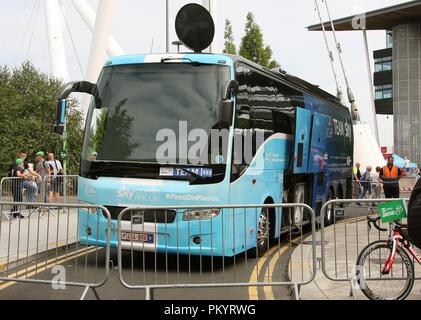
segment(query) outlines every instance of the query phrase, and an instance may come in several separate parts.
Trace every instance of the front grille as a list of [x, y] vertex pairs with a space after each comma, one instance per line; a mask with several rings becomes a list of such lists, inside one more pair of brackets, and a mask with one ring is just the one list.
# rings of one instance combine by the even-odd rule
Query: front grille
[[[161, 209], [157, 210], [151, 209], [144, 209], [142, 210], [130, 210], [125, 213], [122, 218], [122, 221], [131, 221], [132, 218], [140, 216], [143, 217], [143, 221], [146, 223], [174, 223], [176, 216], [176, 210], [169, 210]], [[126, 207], [104, 206], [110, 213], [112, 220], [117, 220], [119, 215]]]

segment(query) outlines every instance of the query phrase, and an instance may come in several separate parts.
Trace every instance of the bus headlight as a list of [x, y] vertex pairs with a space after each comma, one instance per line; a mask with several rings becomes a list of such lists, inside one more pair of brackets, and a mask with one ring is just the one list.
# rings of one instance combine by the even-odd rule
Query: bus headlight
[[210, 220], [218, 216], [220, 211], [220, 209], [209, 209], [205, 210], [193, 210], [185, 211], [183, 215], [183, 221], [205, 220]]
[[[98, 208], [81, 207], [80, 210], [82, 210], [91, 214], [98, 214]], [[82, 201], [79, 201], [79, 204], [82, 205], [92, 206], [93, 205]]]

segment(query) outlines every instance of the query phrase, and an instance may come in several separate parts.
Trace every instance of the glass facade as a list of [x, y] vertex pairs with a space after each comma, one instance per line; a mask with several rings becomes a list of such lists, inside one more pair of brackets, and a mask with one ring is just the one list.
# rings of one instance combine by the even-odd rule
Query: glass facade
[[383, 58], [375, 59], [375, 72], [388, 71], [392, 70], [392, 57], [385, 57]]
[[388, 84], [390, 85], [386, 85], [376, 86], [375, 89], [375, 98], [376, 100], [387, 99], [393, 98], [393, 88], [392, 84]]
[[421, 137], [419, 129], [419, 125], [421, 122], [421, 29], [421, 23], [411, 23], [409, 24], [396, 26], [393, 30], [393, 39], [394, 43], [393, 48], [393, 88], [394, 138], [395, 152], [402, 156], [406, 156], [412, 161], [421, 165]]

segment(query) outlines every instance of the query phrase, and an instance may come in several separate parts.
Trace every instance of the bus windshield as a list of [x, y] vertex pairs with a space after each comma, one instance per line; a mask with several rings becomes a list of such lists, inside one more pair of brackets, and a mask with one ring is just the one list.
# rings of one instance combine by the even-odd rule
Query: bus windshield
[[[98, 95], [101, 101], [100, 107], [92, 101], [87, 118], [82, 159], [82, 171], [88, 171], [94, 168], [96, 163], [140, 164], [157, 164], [162, 162], [157, 157], [157, 153], [164, 140], [158, 138], [162, 133], [175, 132], [177, 148], [177, 155], [168, 163], [175, 164], [191, 164], [191, 159], [186, 157], [185, 153], [179, 152], [178, 146], [182, 138], [180, 134], [180, 127], [188, 133], [195, 129], [200, 129], [208, 132], [218, 124], [218, 108], [221, 102], [222, 92], [225, 82], [230, 79], [230, 67], [221, 65], [181, 63], [152, 63], [111, 66], [104, 69], [98, 82]], [[188, 149], [195, 141], [186, 141]]]

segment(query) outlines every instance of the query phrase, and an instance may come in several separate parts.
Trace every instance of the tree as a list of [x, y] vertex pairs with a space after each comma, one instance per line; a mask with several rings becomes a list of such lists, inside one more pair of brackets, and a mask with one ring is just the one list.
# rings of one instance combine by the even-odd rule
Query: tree
[[237, 52], [236, 47], [234, 43], [234, 39], [233, 34], [232, 25], [229, 19], [226, 19], [225, 22], [225, 28], [224, 35], [225, 43], [225, 47], [223, 51], [223, 53], [230, 54], [236, 54]]
[[269, 45], [265, 46], [263, 40], [263, 34], [261, 30], [259, 25], [255, 22], [253, 13], [249, 12], [246, 19], [247, 19], [245, 27], [245, 34], [241, 41], [240, 50], [240, 55], [261, 65], [265, 67], [272, 68], [279, 66], [279, 63], [275, 60], [272, 59], [272, 51]]
[[[27, 151], [29, 160], [33, 159], [34, 154], [39, 151], [56, 153], [58, 160], [63, 147], [62, 138], [53, 133], [53, 125], [56, 114], [57, 94], [62, 84], [61, 82], [50, 78], [36, 69], [31, 63], [25, 62], [20, 68], [12, 70], [6, 67], [0, 68], [0, 113], [1, 117], [0, 128], [0, 176], [6, 175], [9, 166], [18, 151], [23, 150]], [[82, 116], [76, 109], [76, 100], [70, 100], [67, 118], [68, 144], [68, 173], [78, 173], [83, 137]]]

